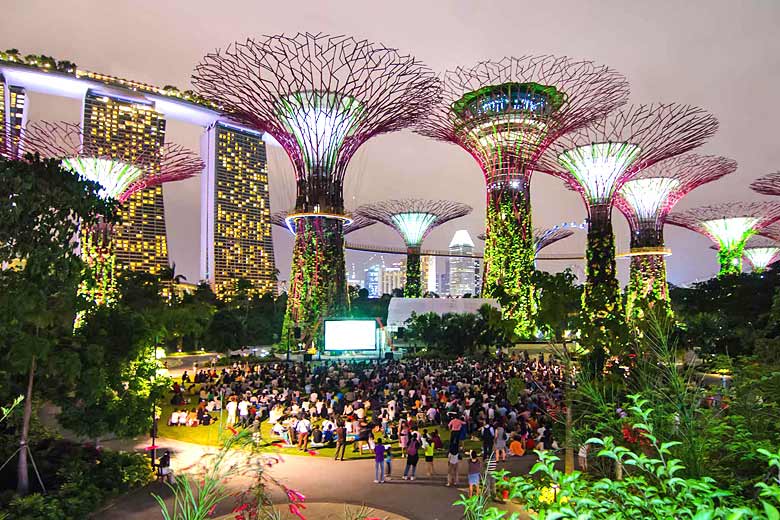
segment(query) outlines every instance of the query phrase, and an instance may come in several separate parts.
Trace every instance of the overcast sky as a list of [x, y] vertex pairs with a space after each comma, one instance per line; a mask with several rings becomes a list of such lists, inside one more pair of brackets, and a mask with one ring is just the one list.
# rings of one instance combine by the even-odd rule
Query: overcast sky
[[[631, 84], [631, 102], [679, 102], [699, 105], [713, 112], [721, 122], [720, 132], [698, 152], [728, 156], [739, 161], [738, 173], [694, 191], [677, 206], [684, 209], [707, 203], [766, 198], [748, 190], [750, 180], [780, 168], [780, 138], [778, 134], [780, 75], [779, 0], [660, 0], [629, 2], [624, 0], [494, 1], [323, 1], [296, 2], [187, 0], [5, 0], [0, 25], [0, 46], [74, 61], [82, 68], [155, 84], [189, 88], [192, 70], [204, 54], [238, 40], [269, 34], [304, 31], [345, 34], [380, 42], [417, 56], [437, 71], [482, 60], [529, 53], [565, 55], [605, 63], [626, 74]], [[350, 206], [391, 197], [447, 198], [473, 205], [473, 214], [435, 230], [425, 242], [425, 248], [445, 248], [456, 229], [465, 228], [474, 236], [484, 230], [484, 182], [477, 164], [461, 149], [405, 132], [378, 137], [366, 144], [351, 165], [347, 178], [347, 199]], [[169, 249], [179, 271], [193, 281], [198, 279], [200, 179], [193, 179], [165, 186]], [[716, 256], [707, 238], [668, 225], [665, 237], [674, 254], [668, 260], [670, 282], [681, 283], [709, 277], [717, 272]], [[551, 226], [563, 221], [582, 220], [586, 215], [580, 199], [557, 180], [537, 173], [531, 182], [535, 226]], [[291, 168], [285, 154], [279, 149], [268, 151], [273, 209], [285, 209], [292, 200]], [[80, 120], [79, 102], [32, 95], [29, 120], [44, 119]], [[349, 236], [357, 242], [402, 245], [400, 237], [378, 224]], [[197, 148], [200, 129], [175, 121], [168, 124], [167, 139]], [[273, 230], [277, 262], [283, 279], [288, 275], [292, 241], [282, 230]], [[547, 249], [551, 252], [582, 252], [585, 240], [581, 233]], [[628, 248], [627, 224], [617, 211], [614, 216], [619, 251]], [[540, 262], [541, 269], [557, 270], [567, 266], [561, 262]], [[618, 261], [622, 281], [627, 279], [627, 261]], [[365, 257], [349, 253], [348, 263]]]

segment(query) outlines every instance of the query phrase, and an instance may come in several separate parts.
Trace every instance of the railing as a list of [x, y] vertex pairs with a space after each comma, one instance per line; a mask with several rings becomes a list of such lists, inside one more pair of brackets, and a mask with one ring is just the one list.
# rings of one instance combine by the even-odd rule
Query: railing
[[[403, 255], [407, 255], [407, 249], [404, 247], [399, 247], [379, 246], [366, 244], [346, 242], [346, 248], [350, 250], [379, 253]], [[454, 253], [447, 250], [421, 250], [420, 255], [425, 256], [458, 257], [479, 259], [483, 258], [482, 252], [464, 253]], [[584, 260], [583, 254], [567, 253], [559, 253], [557, 254], [551, 254], [537, 255], [535, 260], [563, 261], [572, 260]]]

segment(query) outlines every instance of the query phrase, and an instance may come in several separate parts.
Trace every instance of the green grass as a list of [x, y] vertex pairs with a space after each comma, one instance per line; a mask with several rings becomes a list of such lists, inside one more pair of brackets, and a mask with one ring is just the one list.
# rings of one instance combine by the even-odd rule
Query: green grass
[[[208, 426], [189, 427], [185, 426], [168, 427], [167, 422], [174, 409], [192, 408], [197, 401], [197, 394], [193, 395], [188, 394], [189, 404], [185, 406], [174, 406], [170, 404], [171, 393], [164, 403], [160, 404], [162, 412], [158, 427], [158, 433], [160, 437], [186, 442], [211, 446], [221, 446], [223, 437], [232, 434], [228, 429], [221, 427], [219, 413], [212, 414], [216, 421]], [[302, 455], [305, 454], [296, 448], [280, 448], [272, 444], [283, 441], [272, 433], [270, 424], [265, 420], [261, 425], [262, 438], [261, 449], [265, 451], [270, 451], [290, 455]], [[373, 452], [365, 451], [361, 454], [352, 452], [354, 443], [350, 442], [347, 446], [345, 452], [345, 459], [373, 459]], [[335, 454], [335, 447], [310, 448], [309, 451], [316, 452], [316, 456], [333, 458]], [[419, 431], [426, 429], [430, 432], [437, 429], [446, 447], [450, 437], [446, 427], [422, 427]], [[467, 439], [464, 444], [466, 449], [482, 449], [479, 441]], [[394, 458], [400, 457], [400, 450], [398, 441], [392, 441]], [[446, 449], [437, 451], [435, 457], [446, 457]], [[227, 412], [222, 410], [222, 422], [227, 418]], [[383, 439], [386, 445], [388, 439]]]

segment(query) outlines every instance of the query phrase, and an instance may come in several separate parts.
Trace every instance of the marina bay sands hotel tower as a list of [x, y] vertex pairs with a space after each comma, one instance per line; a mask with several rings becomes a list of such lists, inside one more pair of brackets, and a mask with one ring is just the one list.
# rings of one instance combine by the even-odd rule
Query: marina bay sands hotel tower
[[[26, 124], [31, 92], [82, 100], [81, 118], [84, 143], [102, 155], [118, 158], [136, 156], [141, 150], [155, 157], [166, 142], [166, 120], [176, 119], [202, 128], [201, 157], [206, 166], [201, 175], [200, 279], [208, 282], [219, 297], [228, 297], [235, 292], [239, 280], [246, 280], [248, 294], [276, 293], [276, 279], [271, 229], [265, 143], [262, 134], [223, 121], [219, 114], [210, 107], [165, 88], [78, 69], [74, 66], [64, 69], [39, 71], [33, 66], [6, 58], [7, 53], [0, 53], [0, 115], [8, 132], [0, 132], [0, 140], [8, 139], [17, 143]], [[157, 275], [169, 264], [163, 188], [159, 185], [141, 190], [130, 197], [120, 210], [121, 222], [114, 228], [114, 247], [118, 267]], [[176, 183], [171, 183], [166, 190], [177, 190]], [[160, 168], [159, 162], [149, 167]]]

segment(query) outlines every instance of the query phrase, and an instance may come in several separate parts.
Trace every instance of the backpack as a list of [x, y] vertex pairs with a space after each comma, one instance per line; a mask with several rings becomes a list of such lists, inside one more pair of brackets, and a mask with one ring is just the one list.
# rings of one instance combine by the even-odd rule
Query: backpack
[[493, 435], [489, 427], [485, 426], [482, 431], [482, 440], [485, 442], [492, 442], [493, 440]]

